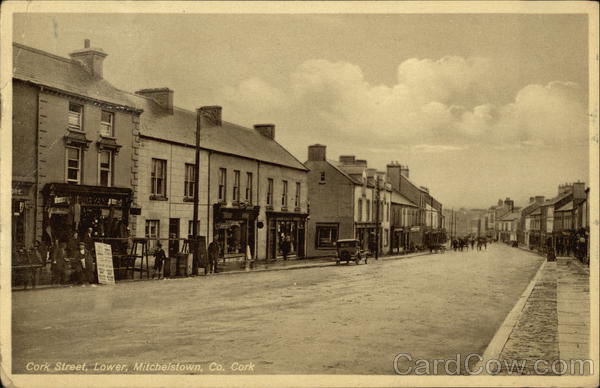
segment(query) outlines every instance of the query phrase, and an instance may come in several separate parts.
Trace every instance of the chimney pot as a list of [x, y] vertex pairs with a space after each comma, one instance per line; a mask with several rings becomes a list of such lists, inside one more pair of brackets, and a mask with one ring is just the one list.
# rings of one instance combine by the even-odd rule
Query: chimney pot
[[272, 140], [274, 140], [275, 134], [275, 125], [273, 124], [255, 124], [254, 127], [260, 134]]
[[107, 55], [102, 49], [98, 48], [90, 48], [90, 39], [84, 39], [84, 48], [74, 51], [69, 54], [72, 60], [79, 62], [86, 71], [93, 76], [102, 77], [103, 75], [103, 60]]
[[90, 48], [90, 39], [85, 39], [84, 42], [84, 48]]

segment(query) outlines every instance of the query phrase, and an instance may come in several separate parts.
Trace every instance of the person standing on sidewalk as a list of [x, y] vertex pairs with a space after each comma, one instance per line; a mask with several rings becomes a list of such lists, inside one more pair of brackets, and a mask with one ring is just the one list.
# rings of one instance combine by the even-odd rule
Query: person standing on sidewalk
[[219, 243], [214, 239], [208, 246], [207, 250], [208, 260], [208, 266], [205, 270], [205, 276], [209, 273], [218, 273], [217, 267], [217, 263], [219, 256], [220, 250]]
[[85, 286], [84, 282], [90, 284], [93, 278], [93, 262], [90, 251], [88, 251], [84, 242], [79, 242], [79, 249], [75, 257], [75, 268], [77, 283], [81, 285]]
[[287, 261], [287, 258], [290, 251], [291, 242], [289, 236], [286, 236], [281, 243], [281, 249], [283, 256], [284, 261]]
[[163, 271], [163, 266], [166, 259], [166, 255], [161, 243], [160, 244], [160, 240], [157, 244], [155, 252], [155, 258], [154, 265], [153, 267], [154, 271], [152, 275], [152, 280], [156, 274], [157, 279], [160, 279]]

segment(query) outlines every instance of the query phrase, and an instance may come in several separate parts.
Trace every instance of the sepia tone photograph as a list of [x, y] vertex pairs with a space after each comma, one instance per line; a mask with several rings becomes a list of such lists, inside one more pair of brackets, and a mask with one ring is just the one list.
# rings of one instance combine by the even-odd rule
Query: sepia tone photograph
[[598, 386], [598, 4], [594, 2], [438, 2], [83, 2], [9, 1], [2, 4], [1, 257], [1, 384], [14, 387], [91, 386]]

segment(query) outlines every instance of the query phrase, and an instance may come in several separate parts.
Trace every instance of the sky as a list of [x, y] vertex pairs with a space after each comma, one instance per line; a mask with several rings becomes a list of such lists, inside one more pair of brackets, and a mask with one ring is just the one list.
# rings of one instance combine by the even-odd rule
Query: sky
[[382, 170], [392, 160], [409, 166], [411, 180], [426, 187], [447, 208], [486, 208], [509, 196], [523, 206], [534, 195], [555, 196], [559, 182], [589, 181], [588, 82], [588, 42], [587, 15], [568, 14], [276, 14], [29, 14], [15, 14], [13, 41], [68, 57], [69, 52], [82, 48], [86, 38], [109, 54], [104, 63], [104, 78], [120, 89], [129, 91], [166, 86], [174, 90], [175, 105], [192, 110], [204, 105], [222, 105], [224, 120], [248, 126], [259, 123], [276, 124], [276, 140], [302, 161], [306, 161], [309, 144], [326, 144], [329, 160], [345, 154], [368, 160], [369, 166]]

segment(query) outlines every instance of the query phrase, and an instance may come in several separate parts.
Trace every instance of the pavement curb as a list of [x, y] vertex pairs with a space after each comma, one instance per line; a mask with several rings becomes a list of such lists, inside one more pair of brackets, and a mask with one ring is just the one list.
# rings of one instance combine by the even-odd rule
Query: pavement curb
[[547, 261], [543, 261], [536, 273], [507, 316], [501, 325], [498, 329], [484, 352], [480, 361], [478, 361], [473, 370], [482, 370], [482, 375], [489, 375], [486, 367], [484, 367], [487, 361], [492, 360], [498, 360], [501, 353], [520, 317], [527, 301], [533, 290], [545, 267], [546, 267]]

